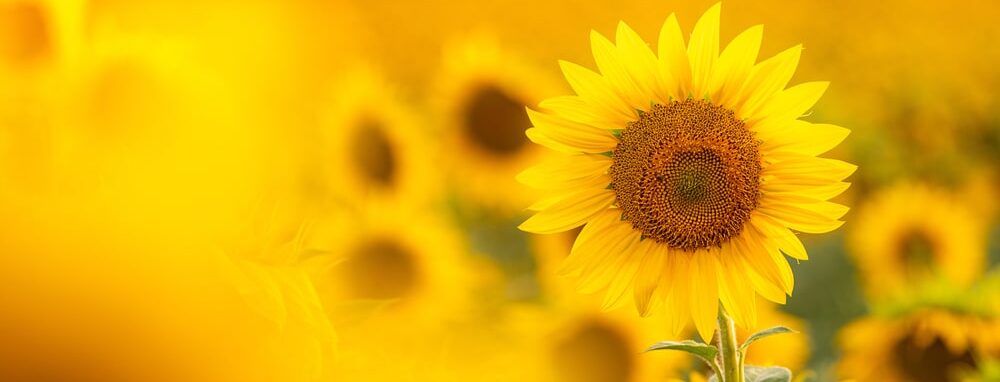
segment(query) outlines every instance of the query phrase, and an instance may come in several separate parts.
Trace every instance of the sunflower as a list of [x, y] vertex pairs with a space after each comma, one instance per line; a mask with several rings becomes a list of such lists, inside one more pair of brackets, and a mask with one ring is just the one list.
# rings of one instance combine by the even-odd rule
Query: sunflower
[[940, 382], [957, 381], [959, 374], [975, 369], [978, 363], [985, 359], [996, 359], [1000, 354], [1000, 322], [995, 318], [929, 308], [892, 318], [874, 316], [863, 318], [850, 324], [843, 329], [838, 337], [843, 356], [837, 368], [842, 377], [865, 381], [915, 381]]
[[17, 84], [23, 81], [33, 81], [36, 77], [29, 74], [52, 74], [65, 65], [74, 63], [80, 52], [85, 33], [86, 2], [77, 0], [0, 0], [0, 73], [5, 73], [4, 78]]
[[440, 371], [435, 366], [440, 360], [433, 358], [446, 349], [446, 339], [455, 339], [452, 325], [463, 320], [471, 309], [469, 297], [475, 281], [471, 277], [473, 271], [466, 261], [463, 244], [458, 232], [432, 213], [414, 205], [377, 205], [359, 212], [341, 208], [321, 227], [316, 228], [324, 238], [316, 245], [329, 251], [318, 254], [309, 261], [312, 274], [323, 302], [336, 323], [342, 346], [353, 350], [342, 354], [336, 375], [346, 379], [393, 380], [401, 375], [422, 376]]
[[868, 295], [875, 298], [883, 298], [905, 293], [924, 279], [941, 277], [960, 286], [967, 286], [981, 275], [985, 264], [986, 248], [985, 228], [969, 208], [945, 192], [925, 186], [904, 183], [882, 191], [867, 201], [859, 210], [857, 220], [848, 233], [850, 252], [860, 272]]
[[329, 249], [329, 254], [316, 255], [310, 266], [324, 300], [332, 304], [363, 301], [384, 302], [386, 314], [381, 319], [396, 322], [403, 317], [412, 325], [437, 323], [464, 309], [471, 281], [464, 247], [457, 231], [432, 213], [411, 205], [376, 205], [363, 211], [339, 210], [318, 231], [323, 232], [320, 247]]
[[484, 33], [462, 41], [453, 41], [446, 47], [442, 71], [437, 82], [439, 87], [436, 107], [445, 147], [457, 160], [444, 162], [451, 166], [452, 183], [461, 196], [486, 205], [508, 209], [518, 209], [531, 200], [530, 191], [513, 180], [514, 175], [529, 163], [537, 161], [546, 153], [530, 143], [523, 133], [532, 125], [523, 108], [561, 91], [557, 83], [511, 52], [501, 49], [498, 42]]
[[793, 274], [784, 254], [801, 261], [807, 258], [805, 249], [794, 232], [823, 233], [838, 228], [848, 208], [826, 201], [849, 187], [842, 181], [857, 168], [844, 162], [815, 156], [836, 146], [849, 132], [842, 127], [799, 120], [826, 90], [826, 82], [811, 82], [785, 88], [797, 65], [802, 47], [796, 46], [754, 65], [762, 31], [760, 26], [745, 30], [719, 54], [719, 5], [714, 5], [697, 22], [686, 49], [678, 22], [672, 14], [661, 28], [657, 57], [631, 28], [619, 22], [616, 44], [595, 32], [591, 34], [593, 52], [601, 74], [565, 61], [560, 66], [577, 95], [552, 98], [538, 104], [543, 111], [527, 110], [534, 127], [526, 132], [531, 141], [565, 154], [519, 174], [519, 181], [551, 194], [529, 208], [537, 213], [519, 227], [528, 232], [548, 234], [584, 226], [561, 270], [578, 279], [581, 290], [604, 291], [612, 301], [624, 300], [629, 291], [640, 314], [647, 315], [657, 303], [666, 306], [676, 321], [669, 325], [676, 335], [691, 317], [703, 339], [712, 338], [719, 301], [743, 328], [755, 327], [755, 293], [780, 304], [793, 289]]
[[0, 87], [0, 96], [4, 101], [0, 107], [0, 155], [4, 168], [0, 169], [11, 178], [3, 179], [8, 187], [26, 187], [29, 193], [40, 193], [53, 182], [53, 153], [57, 148], [58, 132], [52, 125], [56, 115], [62, 114], [64, 110], [59, 103], [69, 76], [76, 74], [73, 70], [78, 60], [84, 36], [83, 20], [85, 12], [83, 1], [35, 0], [1, 0], [0, 5], [0, 80], [4, 85]]
[[571, 295], [550, 306], [527, 305], [513, 306], [506, 313], [514, 337], [524, 339], [523, 349], [529, 355], [523, 362], [522, 375], [516, 375], [518, 380], [599, 382], [606, 381], [636, 381], [661, 380], [678, 372], [688, 361], [681, 355], [667, 352], [644, 354], [636, 351], [659, 338], [661, 328], [655, 320], [641, 320], [636, 316], [623, 311], [605, 312], [592, 308], [581, 300], [573, 301]]
[[425, 203], [433, 194], [433, 186], [438, 183], [433, 177], [434, 171], [430, 170], [424, 126], [419, 124], [414, 113], [404, 104], [398, 91], [370, 69], [359, 68], [345, 71], [338, 84], [332, 86], [331, 98], [322, 118], [322, 147], [318, 166], [324, 166], [324, 185], [335, 198], [350, 202], [368, 201], [392, 204], [412, 200]]

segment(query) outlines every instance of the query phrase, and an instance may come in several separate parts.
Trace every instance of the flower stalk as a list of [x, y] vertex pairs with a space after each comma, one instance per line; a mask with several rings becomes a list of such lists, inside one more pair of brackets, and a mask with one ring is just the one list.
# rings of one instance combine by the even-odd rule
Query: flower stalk
[[734, 321], [720, 304], [718, 311], [718, 343], [719, 353], [721, 360], [722, 375], [718, 376], [721, 382], [744, 382], [742, 359], [737, 341]]

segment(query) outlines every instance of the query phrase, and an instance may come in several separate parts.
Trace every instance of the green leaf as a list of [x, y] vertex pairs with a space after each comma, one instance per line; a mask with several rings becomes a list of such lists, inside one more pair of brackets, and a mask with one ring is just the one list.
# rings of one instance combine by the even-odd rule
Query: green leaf
[[768, 367], [746, 366], [744, 368], [744, 378], [746, 382], [788, 382], [792, 380], [792, 375], [789, 369], [782, 367]]
[[[768, 367], [746, 366], [744, 368], [744, 382], [787, 382], [791, 381], [792, 375], [790, 371], [783, 367]], [[719, 382], [717, 375], [713, 375], [707, 380], [710, 382]]]
[[740, 347], [740, 352], [745, 352], [747, 347], [754, 342], [761, 339], [772, 335], [786, 333], [796, 333], [795, 331], [789, 328], [782, 326], [775, 326], [755, 333], [749, 337], [747, 339]]
[[683, 351], [697, 356], [708, 362], [713, 362], [717, 354], [718, 350], [715, 346], [689, 340], [683, 341], [665, 341], [657, 343], [649, 347], [646, 352], [658, 350], [672, 350]]

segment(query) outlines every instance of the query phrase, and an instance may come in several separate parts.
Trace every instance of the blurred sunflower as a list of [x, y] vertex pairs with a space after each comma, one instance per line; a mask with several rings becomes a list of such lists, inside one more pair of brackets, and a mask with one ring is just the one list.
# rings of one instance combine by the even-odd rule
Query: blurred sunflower
[[0, 89], [0, 153], [5, 174], [5, 184], [11, 188], [26, 188], [29, 193], [42, 193], [53, 181], [53, 154], [57, 149], [58, 131], [53, 125], [57, 115], [63, 111], [60, 103], [68, 78], [74, 75], [85, 40], [85, 5], [83, 1], [23, 0], [2, 0], [0, 4], [0, 80], [4, 84]]
[[592, 49], [601, 74], [564, 61], [563, 71], [577, 95], [547, 99], [538, 106], [548, 112], [527, 111], [534, 127], [526, 132], [531, 141], [566, 154], [519, 174], [519, 181], [552, 194], [529, 208], [538, 212], [519, 227], [525, 231], [546, 234], [584, 226], [562, 270], [578, 278], [581, 291], [604, 291], [613, 302], [629, 294], [643, 316], [663, 301], [671, 312], [673, 333], [679, 333], [691, 316], [702, 339], [712, 338], [719, 301], [743, 328], [755, 327], [755, 293], [782, 304], [793, 289], [793, 274], [784, 254], [803, 261], [808, 255], [794, 232], [821, 233], [836, 229], [848, 208], [826, 201], [849, 187], [843, 181], [857, 167], [841, 161], [816, 157], [837, 145], [849, 132], [842, 127], [799, 120], [826, 90], [827, 82], [809, 82], [785, 89], [797, 65], [802, 46], [793, 47], [755, 65], [762, 29], [754, 26], [739, 35], [719, 54], [719, 4], [709, 9], [696, 24], [686, 49], [676, 17], [671, 14], [660, 32], [658, 57], [624, 22], [619, 24], [616, 44], [592, 32]]
[[426, 126], [421, 126], [414, 113], [404, 105], [399, 93], [371, 69], [358, 68], [346, 71], [332, 88], [331, 99], [322, 118], [322, 141], [319, 166], [324, 166], [325, 184], [334, 197], [349, 202], [369, 201], [379, 203], [401, 203], [409, 201], [424, 203], [431, 198], [437, 183], [429, 166], [429, 141], [425, 138]]
[[961, 286], [967, 286], [982, 274], [985, 265], [986, 243], [985, 228], [978, 217], [966, 206], [946, 192], [921, 185], [903, 183], [884, 190], [870, 198], [859, 209], [856, 222], [847, 234], [851, 255], [859, 270], [869, 297], [884, 298], [906, 293], [925, 279], [940, 277]]
[[918, 381], [937, 382], [958, 381], [960, 373], [975, 369], [982, 360], [1000, 358], [1000, 322], [994, 317], [984, 317], [931, 308], [917, 311], [897, 318], [867, 317], [846, 326], [838, 337], [844, 355], [838, 367], [841, 377], [864, 381]]
[[16, 84], [37, 79], [30, 74], [54, 73], [56, 69], [74, 63], [83, 46], [87, 13], [86, 2], [81, 0], [0, 0], [0, 73], [4, 73], [3, 78]]
[[324, 299], [332, 304], [354, 301], [384, 302], [387, 320], [396, 322], [403, 317], [412, 325], [436, 323], [463, 309], [469, 289], [469, 280], [462, 242], [457, 231], [430, 212], [410, 205], [379, 205], [355, 214], [341, 209], [336, 216], [331, 217], [327, 227], [317, 229], [324, 233], [322, 248], [330, 248], [330, 254], [315, 256], [310, 265]]
[[513, 307], [508, 311], [514, 336], [524, 338], [527, 343], [524, 347], [530, 355], [524, 360], [523, 374], [518, 379], [545, 381], [618, 382], [661, 380], [677, 372], [688, 361], [681, 355], [664, 352], [644, 354], [635, 349], [640, 349], [659, 338], [662, 330], [656, 320], [641, 320], [633, 314], [629, 315], [624, 312], [602, 312], [597, 309], [587, 308], [585, 304], [563, 303], [548, 307], [526, 306]]
[[557, 93], [561, 89], [554, 80], [527, 64], [525, 60], [511, 52], [501, 49], [499, 43], [493, 38], [480, 34], [466, 40], [452, 42], [445, 47], [442, 71], [437, 78], [438, 116], [445, 147], [451, 157], [462, 159], [445, 161], [451, 168], [453, 184], [461, 196], [489, 206], [518, 210], [529, 201], [530, 191], [513, 181], [514, 175], [529, 163], [539, 160], [544, 154], [540, 148], [531, 144], [523, 133], [532, 125], [524, 113], [525, 106], [534, 104], [546, 97]]
[[430, 212], [411, 205], [380, 205], [361, 211], [338, 210], [325, 227], [317, 228], [324, 236], [321, 247], [330, 249], [330, 253], [318, 254], [310, 260], [310, 268], [325, 306], [336, 321], [343, 347], [353, 350], [342, 355], [336, 374], [344, 379], [395, 380], [404, 375], [410, 375], [419, 380], [428, 373], [443, 372], [434, 367], [442, 362], [438, 357], [455, 335], [449, 328], [469, 315], [469, 297], [474, 284], [458, 232]]

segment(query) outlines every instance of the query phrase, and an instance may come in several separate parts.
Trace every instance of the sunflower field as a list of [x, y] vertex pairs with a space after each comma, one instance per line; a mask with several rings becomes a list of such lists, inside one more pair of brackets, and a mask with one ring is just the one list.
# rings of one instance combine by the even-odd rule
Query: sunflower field
[[902, 1], [622, 1], [150, 0], [0, 0], [0, 382], [420, 381], [661, 382], [1000, 382], [1000, 6], [996, 1], [930, 2]]

